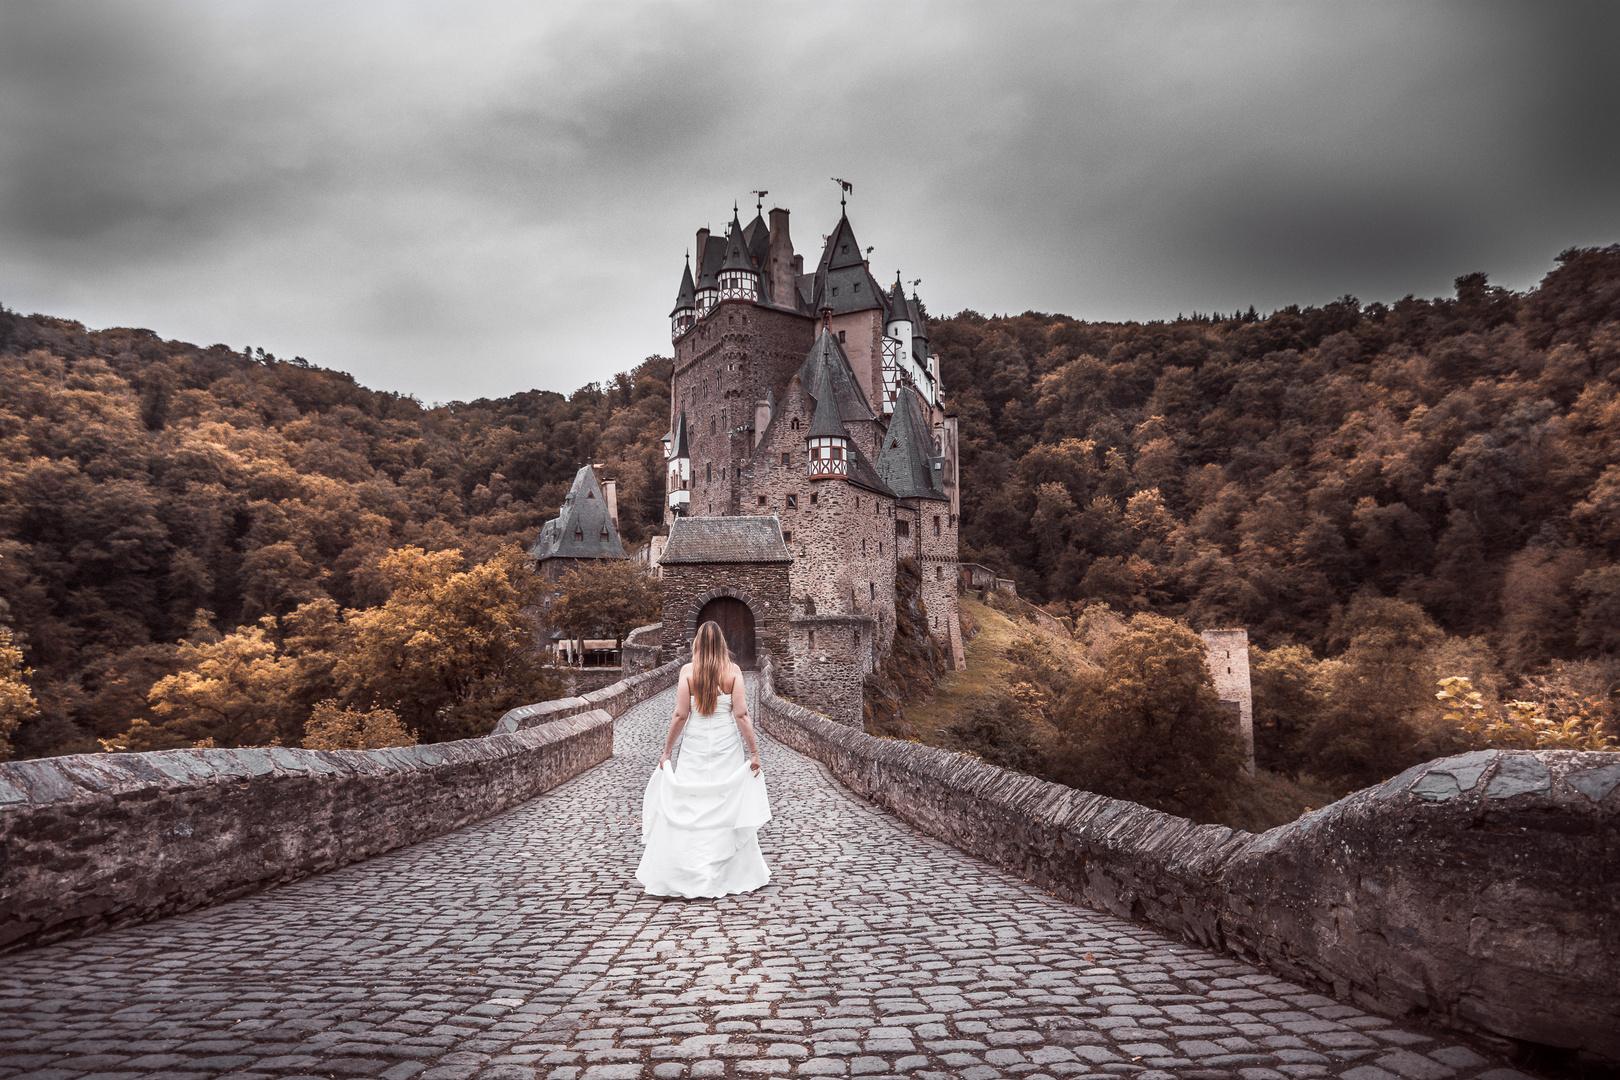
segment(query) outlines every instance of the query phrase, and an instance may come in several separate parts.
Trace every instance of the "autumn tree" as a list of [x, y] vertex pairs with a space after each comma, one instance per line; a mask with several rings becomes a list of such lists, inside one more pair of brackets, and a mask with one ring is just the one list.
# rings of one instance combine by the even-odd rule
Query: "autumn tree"
[[379, 562], [379, 571], [390, 586], [388, 599], [378, 607], [350, 612], [345, 617], [346, 646], [333, 671], [343, 705], [368, 709], [380, 705], [393, 709], [405, 724], [427, 741], [485, 736], [502, 713], [513, 707], [558, 696], [563, 682], [540, 654], [536, 626], [530, 612], [539, 598], [541, 580], [522, 551], [514, 547], [479, 565], [466, 568], [459, 550], [432, 552], [413, 547], [393, 551]]
[[1206, 647], [1201, 637], [1185, 625], [1155, 614], [1140, 613], [1112, 638], [1102, 670], [1081, 672], [1056, 712], [1062, 737], [1050, 769], [1055, 779], [1079, 788], [1134, 801], [1203, 821], [1217, 818], [1243, 761], [1235, 718], [1218, 702], [1206, 663]]
[[362, 712], [357, 709], [340, 707], [334, 699], [317, 703], [307, 724], [302, 746], [307, 749], [328, 750], [362, 750], [414, 745], [418, 742], [393, 710], [378, 707]]
[[24, 666], [22, 649], [14, 643], [13, 633], [8, 627], [0, 626], [0, 762], [9, 759], [13, 750], [10, 738], [22, 720], [35, 714], [38, 708], [26, 680], [31, 670]]
[[657, 581], [649, 577], [642, 565], [634, 560], [599, 560], [574, 567], [563, 574], [559, 582], [559, 590], [546, 609], [546, 619], [552, 626], [567, 632], [576, 639], [583, 639], [595, 631], [614, 638], [616, 648], [630, 630], [657, 619], [661, 609], [661, 592]]
[[1363, 595], [1355, 599], [1333, 629], [1348, 642], [1342, 656], [1325, 664], [1320, 681], [1326, 701], [1303, 741], [1314, 772], [1324, 778], [1359, 787], [1380, 781], [1429, 756], [1417, 721], [1430, 711], [1436, 680], [1430, 650], [1443, 636], [1419, 606], [1401, 600]]

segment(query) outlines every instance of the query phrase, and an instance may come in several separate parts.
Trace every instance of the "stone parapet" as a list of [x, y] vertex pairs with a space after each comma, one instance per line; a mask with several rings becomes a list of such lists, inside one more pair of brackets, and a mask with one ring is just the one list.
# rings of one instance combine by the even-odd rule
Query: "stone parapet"
[[1580, 1048], [1620, 1060], [1620, 982], [1620, 800], [1620, 756], [1612, 753], [1485, 751], [1432, 761], [1261, 835], [1207, 825], [1020, 774], [948, 751], [871, 736], [776, 697], [767, 660], [758, 717], [762, 731], [825, 765], [840, 782], [913, 826], [1072, 901], [1156, 927], [1197, 944], [1256, 960], [1374, 1010], [1551, 1046]]
[[635, 628], [625, 639], [621, 649], [622, 665], [626, 674], [640, 674], [658, 666], [662, 640], [662, 623], [655, 623]]
[[622, 679], [609, 685], [582, 695], [516, 707], [504, 714], [494, 727], [494, 734], [508, 733], [543, 725], [598, 709], [604, 710], [614, 719], [634, 705], [674, 685], [678, 679], [683, 660], [678, 658], [656, 668]]
[[604, 709], [589, 709], [539, 726], [474, 740], [366, 751], [321, 751], [288, 748], [194, 749], [135, 754], [94, 754], [0, 764], [0, 951], [182, 912], [334, 868], [462, 828], [529, 800], [613, 755], [613, 715]]

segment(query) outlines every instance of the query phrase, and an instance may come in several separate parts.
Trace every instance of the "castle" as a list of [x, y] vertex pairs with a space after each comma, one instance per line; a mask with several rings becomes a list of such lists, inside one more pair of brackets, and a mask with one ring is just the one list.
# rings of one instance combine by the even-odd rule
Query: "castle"
[[896, 631], [896, 564], [912, 558], [920, 568], [929, 631], [961, 667], [964, 653], [957, 604], [959, 494], [956, 420], [947, 413], [937, 359], [930, 353], [926, 320], [915, 290], [908, 299], [899, 276], [887, 290], [876, 280], [845, 212], [828, 236], [813, 273], [793, 249], [787, 210], [777, 208], [743, 226], [735, 210], [723, 237], [701, 228], [683, 274], [670, 321], [674, 346], [670, 429], [665, 438], [668, 537], [659, 558], [664, 580], [664, 648], [671, 657], [687, 646], [699, 623], [719, 621], [737, 658], [747, 665], [762, 647], [775, 656], [783, 689], [834, 718], [860, 723], [860, 682], [888, 653]]

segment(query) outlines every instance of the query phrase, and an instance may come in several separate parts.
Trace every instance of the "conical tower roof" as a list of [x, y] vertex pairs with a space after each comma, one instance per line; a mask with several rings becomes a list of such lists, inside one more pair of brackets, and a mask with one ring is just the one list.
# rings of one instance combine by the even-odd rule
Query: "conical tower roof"
[[690, 454], [686, 416], [684, 409], [679, 412], [672, 435], [672, 458], [689, 458]]
[[838, 415], [841, 422], [873, 421], [878, 419], [863, 391], [840, 344], [830, 330], [824, 327], [797, 373], [808, 391], [817, 398], [819, 409], [821, 377], [824, 371], [832, 395], [838, 406]]
[[721, 271], [740, 270], [754, 272], [754, 266], [748, 244], [734, 206], [734, 215], [726, 235], [724, 260], [720, 267]]
[[816, 409], [806, 439], [835, 438], [851, 441], [849, 434], [843, 424], [828, 365], [819, 365], [811, 372], [813, 381], [807, 383], [806, 387], [816, 402]]
[[691, 269], [690, 256], [688, 256], [675, 306], [671, 313], [671, 317], [683, 310], [695, 309], [695, 287]]
[[897, 270], [896, 282], [888, 298], [889, 304], [888, 321], [892, 322], [900, 320], [911, 321], [910, 311], [904, 293], [899, 271]]
[[917, 393], [909, 387], [903, 387], [897, 396], [893, 415], [876, 463], [876, 472], [898, 497], [947, 500], [936, 467], [932, 441]]

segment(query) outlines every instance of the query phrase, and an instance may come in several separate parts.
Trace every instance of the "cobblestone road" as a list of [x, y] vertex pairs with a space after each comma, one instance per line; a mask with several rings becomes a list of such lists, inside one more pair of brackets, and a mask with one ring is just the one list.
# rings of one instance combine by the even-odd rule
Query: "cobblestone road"
[[1402, 1028], [1233, 961], [1063, 902], [909, 829], [843, 792], [814, 763], [766, 739], [762, 751], [776, 816], [761, 838], [775, 881], [752, 896], [690, 902], [645, 897], [634, 882], [641, 787], [657, 758], [673, 695], [666, 692], [619, 720], [616, 757], [582, 777], [481, 826], [210, 910], [0, 958], [0, 1078], [246, 1077], [551, 1078], [558, 1080], [747, 1076], [1079, 1077], [1345, 1077], [1349, 1080], [1510, 1080], [1521, 1076], [1449, 1039]]

